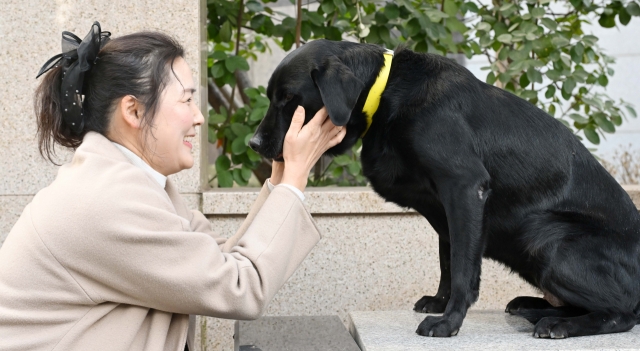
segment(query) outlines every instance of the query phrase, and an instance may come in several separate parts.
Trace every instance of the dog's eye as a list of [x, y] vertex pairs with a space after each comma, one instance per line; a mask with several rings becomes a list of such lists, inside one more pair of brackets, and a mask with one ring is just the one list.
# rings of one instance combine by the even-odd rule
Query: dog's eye
[[287, 94], [285, 97], [285, 101], [289, 101], [295, 96], [291, 93]]

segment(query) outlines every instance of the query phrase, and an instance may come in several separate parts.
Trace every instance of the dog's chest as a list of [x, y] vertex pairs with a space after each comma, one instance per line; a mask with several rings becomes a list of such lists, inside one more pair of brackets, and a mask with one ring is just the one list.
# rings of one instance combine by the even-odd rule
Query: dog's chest
[[406, 158], [407, 154], [394, 151], [390, 148], [383, 150], [368, 150], [363, 145], [362, 158], [363, 174], [367, 177], [375, 191], [386, 200], [400, 205], [398, 206], [416, 208], [427, 197], [438, 197], [433, 183], [427, 175], [416, 170], [414, 165]]

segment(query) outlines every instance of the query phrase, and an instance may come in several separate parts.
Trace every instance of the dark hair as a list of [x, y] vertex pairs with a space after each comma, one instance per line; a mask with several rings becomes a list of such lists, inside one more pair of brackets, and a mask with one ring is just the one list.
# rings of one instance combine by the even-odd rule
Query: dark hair
[[40, 154], [55, 164], [52, 157], [55, 153], [55, 144], [75, 149], [80, 145], [87, 132], [92, 131], [105, 135], [118, 99], [131, 94], [143, 105], [142, 128], [146, 135], [148, 130], [152, 125], [161, 95], [170, 80], [169, 72], [173, 72], [173, 64], [176, 59], [184, 56], [184, 49], [176, 40], [167, 35], [156, 32], [139, 32], [110, 40], [99, 52], [97, 61], [85, 76], [83, 90], [84, 94], [83, 107], [85, 119], [81, 133], [74, 133], [63, 120], [61, 110], [61, 78], [62, 67], [55, 67], [48, 72], [35, 92], [34, 105], [37, 119], [39, 148]]

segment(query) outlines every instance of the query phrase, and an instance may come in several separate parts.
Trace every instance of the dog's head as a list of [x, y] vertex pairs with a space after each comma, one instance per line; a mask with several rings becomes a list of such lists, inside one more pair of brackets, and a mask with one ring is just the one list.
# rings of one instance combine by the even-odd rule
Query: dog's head
[[305, 108], [305, 125], [321, 107], [326, 106], [330, 119], [335, 125], [342, 126], [347, 125], [347, 134], [341, 143], [326, 152], [333, 155], [343, 153], [353, 146], [364, 129], [364, 119], [351, 117], [363, 113], [354, 109], [359, 101], [367, 82], [357, 76], [343, 61], [344, 53], [349, 50], [353, 53], [356, 43], [336, 42], [325, 40], [316, 40], [303, 45], [285, 57], [275, 70], [268, 83], [267, 94], [270, 101], [270, 105], [265, 117], [257, 129], [249, 144], [251, 148], [265, 157], [282, 161], [282, 151], [284, 139], [290, 125], [293, 114], [299, 104]]

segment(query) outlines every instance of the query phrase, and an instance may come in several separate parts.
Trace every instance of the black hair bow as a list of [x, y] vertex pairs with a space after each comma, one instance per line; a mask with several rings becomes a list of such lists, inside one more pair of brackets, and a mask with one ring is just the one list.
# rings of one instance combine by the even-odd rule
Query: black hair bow
[[61, 101], [62, 117], [66, 124], [76, 133], [80, 133], [84, 125], [82, 101], [83, 103], [83, 84], [85, 73], [89, 71], [98, 58], [98, 53], [109, 40], [111, 33], [101, 31], [100, 23], [96, 21], [87, 35], [82, 40], [71, 32], [62, 31], [62, 53], [50, 58], [41, 68], [36, 78], [40, 76], [58, 65], [62, 66]]

